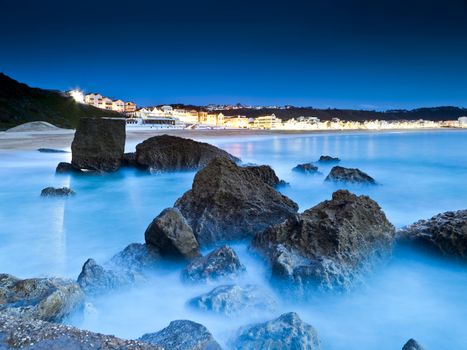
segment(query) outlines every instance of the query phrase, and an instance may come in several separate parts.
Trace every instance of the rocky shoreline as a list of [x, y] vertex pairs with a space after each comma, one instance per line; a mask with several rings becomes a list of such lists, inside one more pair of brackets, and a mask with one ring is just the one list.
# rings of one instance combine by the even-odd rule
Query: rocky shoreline
[[[161, 331], [144, 335], [138, 340], [126, 340], [81, 330], [56, 323], [83, 308], [87, 299], [123, 288], [129, 288], [144, 284], [148, 276], [162, 264], [176, 263], [180, 268], [180, 278], [186, 285], [207, 284], [215, 288], [186, 302], [189, 307], [230, 317], [249, 310], [274, 311], [276, 300], [255, 286], [239, 284], [239, 279], [247, 268], [229, 244], [241, 241], [250, 244], [251, 252], [263, 258], [271, 285], [276, 288], [278, 279], [296, 298], [307, 297], [303, 290], [348, 292], [364, 280], [378, 263], [390, 261], [393, 246], [398, 242], [407, 242], [416, 247], [427, 247], [443, 256], [464, 260], [467, 255], [467, 211], [447, 212], [396, 231], [377, 202], [367, 196], [358, 196], [346, 190], [335, 191], [330, 198], [299, 214], [296, 202], [278, 191], [277, 187], [283, 183], [269, 165], [242, 165], [241, 160], [211, 145], [167, 135], [156, 136], [138, 145], [135, 155], [124, 154], [125, 131], [120, 122], [112, 119], [102, 119], [95, 125], [87, 118], [80, 123], [72, 147], [72, 163], [59, 165], [57, 172], [101, 174], [118, 171], [121, 166], [131, 166], [148, 171], [198, 170], [191, 189], [174, 202], [173, 207], [164, 209], [141, 234], [146, 243], [132, 243], [101, 266], [91, 256], [84, 264], [76, 282], [50, 278], [21, 280], [6, 274], [0, 275], [0, 349], [26, 348], [31, 349], [134, 349], [217, 350], [221, 347], [203, 325], [187, 320], [176, 320]], [[297, 313], [289, 312], [269, 321], [241, 327], [229, 343], [233, 349], [320, 349], [319, 330], [301, 320]], [[351, 169], [335, 166], [327, 179], [344, 183], [376, 184], [375, 180], [358, 169]], [[71, 194], [71, 190], [47, 188], [45, 196], [59, 196]], [[297, 170], [307, 173], [318, 171], [312, 163], [302, 163]], [[318, 162], [337, 163], [339, 159], [323, 155]], [[422, 349], [415, 341], [410, 340], [403, 349]]]

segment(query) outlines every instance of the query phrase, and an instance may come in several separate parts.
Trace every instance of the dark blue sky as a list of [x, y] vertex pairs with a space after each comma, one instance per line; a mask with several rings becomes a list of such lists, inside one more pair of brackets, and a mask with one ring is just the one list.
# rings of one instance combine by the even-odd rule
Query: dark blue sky
[[345, 0], [299, 1], [228, 1], [175, 1], [109, 1], [0, 0], [0, 70], [16, 79], [35, 86], [65, 90], [77, 86], [87, 91], [97, 91], [115, 98], [131, 99], [140, 104], [179, 103], [205, 104], [210, 103], [288, 104], [322, 107], [341, 107], [378, 109], [444, 105], [467, 106], [467, 2], [462, 0], [426, 1]]

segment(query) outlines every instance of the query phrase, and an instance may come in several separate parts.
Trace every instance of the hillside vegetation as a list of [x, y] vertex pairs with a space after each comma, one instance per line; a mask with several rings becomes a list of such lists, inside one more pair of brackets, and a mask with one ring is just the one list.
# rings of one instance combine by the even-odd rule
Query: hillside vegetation
[[9, 77], [0, 72], [0, 129], [7, 129], [23, 123], [34, 121], [45, 121], [63, 128], [75, 128], [79, 117], [90, 116], [98, 117], [109, 116], [120, 116], [120, 114], [111, 111], [107, 111], [83, 104], [76, 103], [73, 99], [58, 91], [54, 91], [37, 88], [32, 88]]

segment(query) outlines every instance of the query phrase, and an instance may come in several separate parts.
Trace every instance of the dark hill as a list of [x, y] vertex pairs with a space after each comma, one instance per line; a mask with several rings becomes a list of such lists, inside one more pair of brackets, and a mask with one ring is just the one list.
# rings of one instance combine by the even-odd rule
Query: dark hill
[[79, 117], [90, 116], [100, 117], [107, 116], [120, 116], [120, 114], [114, 112], [102, 110], [91, 106], [77, 103], [71, 98], [61, 92], [41, 89], [37, 88], [32, 88], [9, 77], [0, 72], [0, 130], [16, 126], [23, 123], [35, 121], [46, 121], [59, 127], [68, 128], [75, 128]]

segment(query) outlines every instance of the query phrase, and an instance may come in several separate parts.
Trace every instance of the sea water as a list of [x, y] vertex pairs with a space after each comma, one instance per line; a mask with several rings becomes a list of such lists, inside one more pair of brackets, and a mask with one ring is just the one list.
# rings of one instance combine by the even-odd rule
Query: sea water
[[[400, 349], [409, 338], [415, 338], [428, 349], [467, 349], [467, 266], [404, 250], [396, 250], [392, 259], [368, 276], [364, 285], [346, 294], [331, 293], [311, 295], [305, 300], [292, 300], [280, 295], [268, 282], [268, 270], [262, 261], [243, 244], [232, 244], [248, 271], [235, 283], [259, 285], [277, 298], [278, 304], [274, 311], [258, 310], [230, 317], [198, 312], [185, 305], [190, 298], [209, 291], [219, 284], [187, 286], [180, 281], [181, 264], [166, 264], [146, 283], [90, 300], [85, 317], [73, 317], [66, 321], [78, 327], [132, 339], [165, 328], [172, 319], [189, 319], [204, 324], [222, 345], [227, 346], [238, 327], [254, 322], [269, 320], [289, 311], [296, 311], [302, 319], [316, 328], [324, 350], [353, 349]], [[22, 277], [59, 276], [76, 279], [85, 260], [91, 257], [101, 264], [132, 242], [144, 242], [144, 231], [153, 218], [191, 187], [194, 172], [161, 173], [149, 175], [128, 169], [104, 176], [84, 176], [54, 175], [57, 162], [70, 160], [70, 154], [0, 150], [0, 272]], [[246, 163], [270, 164], [279, 176], [291, 185], [280, 190], [299, 204], [301, 212], [326, 199], [337, 189], [346, 188], [355, 193], [368, 195], [379, 203], [392, 223], [399, 227], [444, 211], [467, 208], [467, 131], [427, 131], [414, 132], [273, 135], [228, 137], [209, 137], [208, 141], [239, 157]], [[320, 155], [336, 156], [342, 159], [339, 165], [359, 168], [375, 178], [379, 185], [371, 187], [328, 183], [323, 180], [333, 165], [318, 165], [320, 174], [306, 175], [291, 171], [296, 164], [316, 161]], [[40, 198], [40, 190], [48, 186], [69, 186], [78, 194], [71, 198]], [[134, 149], [135, 142], [127, 144], [127, 151]]]

